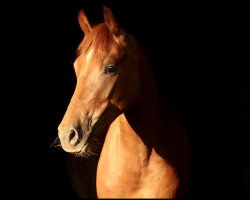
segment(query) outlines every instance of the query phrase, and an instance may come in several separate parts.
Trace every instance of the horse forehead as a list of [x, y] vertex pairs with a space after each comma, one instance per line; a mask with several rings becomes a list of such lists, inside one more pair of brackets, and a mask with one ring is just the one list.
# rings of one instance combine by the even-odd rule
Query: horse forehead
[[119, 46], [115, 41], [110, 40], [110, 43], [108, 44], [103, 45], [101, 44], [91, 46], [84, 56], [85, 58], [86, 63], [87, 63], [94, 59], [95, 60], [102, 60], [106, 58], [107, 56], [110, 57], [119, 57], [119, 55], [122, 51], [122, 50]]

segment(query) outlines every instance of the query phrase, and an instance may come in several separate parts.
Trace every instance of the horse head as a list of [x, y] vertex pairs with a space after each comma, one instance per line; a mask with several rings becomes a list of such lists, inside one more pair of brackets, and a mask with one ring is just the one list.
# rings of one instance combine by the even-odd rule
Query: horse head
[[77, 80], [75, 90], [64, 116], [58, 128], [58, 134], [62, 147], [65, 151], [83, 156], [93, 153], [95, 149], [96, 142], [100, 142], [105, 135], [105, 131], [116, 117], [120, 114], [126, 111], [135, 104], [139, 94], [140, 89], [139, 62], [143, 56], [138, 54], [141, 50], [138, 44], [132, 35], [128, 34], [117, 22], [109, 8], [103, 7], [104, 17], [104, 22], [92, 27], [83, 11], [80, 11], [78, 17], [79, 24], [85, 36], [78, 47], [77, 53], [77, 57], [74, 63], [74, 68]]

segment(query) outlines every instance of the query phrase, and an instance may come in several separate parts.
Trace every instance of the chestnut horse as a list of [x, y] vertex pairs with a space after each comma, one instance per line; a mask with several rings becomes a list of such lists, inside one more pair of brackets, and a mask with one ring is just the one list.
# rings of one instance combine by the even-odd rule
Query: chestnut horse
[[161, 100], [157, 91], [157, 87], [152, 74], [149, 63], [142, 49], [134, 37], [123, 29], [117, 22], [110, 9], [104, 6], [104, 22], [92, 27], [83, 11], [79, 12], [78, 18], [80, 26], [85, 35], [77, 50], [77, 57], [74, 63], [74, 68], [77, 79], [76, 87], [66, 112], [58, 128], [58, 133], [62, 148], [72, 156], [68, 161], [69, 173], [73, 187], [80, 197], [115, 198], [179, 198], [184, 196], [187, 191], [190, 173], [190, 152], [187, 137], [169, 104]]

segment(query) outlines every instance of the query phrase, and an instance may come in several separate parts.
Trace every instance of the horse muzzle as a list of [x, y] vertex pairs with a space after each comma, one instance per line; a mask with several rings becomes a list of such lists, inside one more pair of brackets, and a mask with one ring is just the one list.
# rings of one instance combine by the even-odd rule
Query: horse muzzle
[[66, 152], [73, 153], [79, 153], [83, 151], [87, 145], [88, 135], [89, 137], [90, 133], [89, 131], [84, 132], [80, 129], [74, 128], [73, 127], [67, 128], [63, 127], [63, 125], [60, 125], [58, 129], [58, 134], [62, 147]]

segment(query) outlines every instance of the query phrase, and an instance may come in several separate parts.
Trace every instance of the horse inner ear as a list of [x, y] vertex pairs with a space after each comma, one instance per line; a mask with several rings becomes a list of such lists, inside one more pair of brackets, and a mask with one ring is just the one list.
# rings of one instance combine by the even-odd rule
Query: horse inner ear
[[113, 15], [111, 11], [108, 7], [104, 6], [103, 5], [104, 20], [110, 31], [112, 33], [115, 35], [120, 35], [121, 33], [121, 27], [120, 29], [119, 25]]
[[81, 29], [84, 33], [85, 35], [89, 33], [92, 29], [92, 28], [83, 10], [80, 10], [78, 16], [78, 21]]

